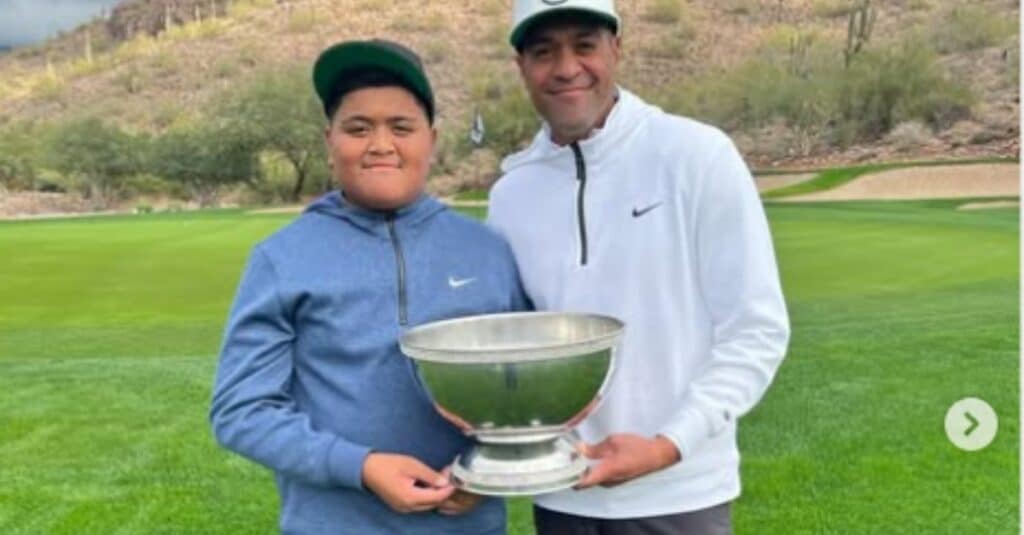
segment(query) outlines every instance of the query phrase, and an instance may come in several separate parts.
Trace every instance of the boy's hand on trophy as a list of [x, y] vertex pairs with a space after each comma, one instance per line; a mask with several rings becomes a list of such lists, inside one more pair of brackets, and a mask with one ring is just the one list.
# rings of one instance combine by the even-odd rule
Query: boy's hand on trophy
[[433, 510], [446, 501], [456, 490], [446, 475], [436, 472], [415, 458], [404, 455], [380, 453], [371, 453], [365, 459], [362, 471], [363, 484], [394, 510], [401, 513], [419, 512]]
[[[438, 506], [437, 511], [442, 514], [449, 515], [459, 515], [468, 512], [474, 508], [486, 498], [483, 496], [460, 490], [456, 490], [452, 495]], [[450, 468], [446, 468], [440, 473], [444, 476], [450, 478]]]

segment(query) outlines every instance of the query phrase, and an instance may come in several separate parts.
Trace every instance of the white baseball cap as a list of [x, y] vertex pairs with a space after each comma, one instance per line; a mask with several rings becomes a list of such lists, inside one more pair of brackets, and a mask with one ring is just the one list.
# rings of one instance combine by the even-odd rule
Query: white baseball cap
[[614, 7], [614, 0], [515, 0], [513, 25], [509, 40], [512, 45], [517, 48], [530, 26], [545, 16], [562, 11], [579, 11], [593, 15], [608, 22], [617, 34], [621, 20]]

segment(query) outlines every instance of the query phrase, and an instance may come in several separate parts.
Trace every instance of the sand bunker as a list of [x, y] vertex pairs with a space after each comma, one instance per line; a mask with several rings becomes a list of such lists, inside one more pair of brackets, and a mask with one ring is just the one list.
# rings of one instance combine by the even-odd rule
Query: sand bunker
[[992, 201], [990, 202], [972, 202], [963, 204], [957, 207], [957, 210], [981, 210], [990, 209], [1011, 208], [1020, 207], [1020, 201]]
[[268, 208], [254, 209], [245, 211], [248, 214], [281, 214], [300, 213], [305, 209], [305, 205], [290, 205], [286, 206], [281, 206]]
[[1008, 197], [1020, 195], [1020, 168], [1018, 163], [996, 163], [992, 164], [967, 164], [943, 166], [925, 166], [890, 170], [866, 175], [831, 190], [778, 199], [788, 201], [853, 200], [897, 200], [978, 197]]

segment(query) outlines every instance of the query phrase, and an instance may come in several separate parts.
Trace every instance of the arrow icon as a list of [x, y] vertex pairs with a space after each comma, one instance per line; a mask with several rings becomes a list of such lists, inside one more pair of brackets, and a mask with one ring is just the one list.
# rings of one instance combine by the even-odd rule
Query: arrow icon
[[968, 436], [979, 426], [979, 422], [976, 418], [972, 416], [970, 412], [965, 412], [964, 415], [966, 419], [971, 423], [964, 432], [964, 436]]
[[956, 447], [969, 452], [981, 450], [990, 444], [994, 439], [998, 431], [998, 419], [993, 407], [980, 398], [967, 397], [955, 402], [947, 411], [944, 421], [944, 427], [947, 437]]

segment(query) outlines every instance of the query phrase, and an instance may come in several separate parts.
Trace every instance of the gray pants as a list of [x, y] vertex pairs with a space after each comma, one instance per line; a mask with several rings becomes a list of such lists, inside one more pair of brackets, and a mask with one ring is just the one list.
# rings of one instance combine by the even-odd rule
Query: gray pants
[[534, 505], [534, 523], [538, 535], [731, 535], [731, 505], [729, 502], [698, 511], [653, 517], [622, 519], [600, 519], [573, 515], [549, 510]]

